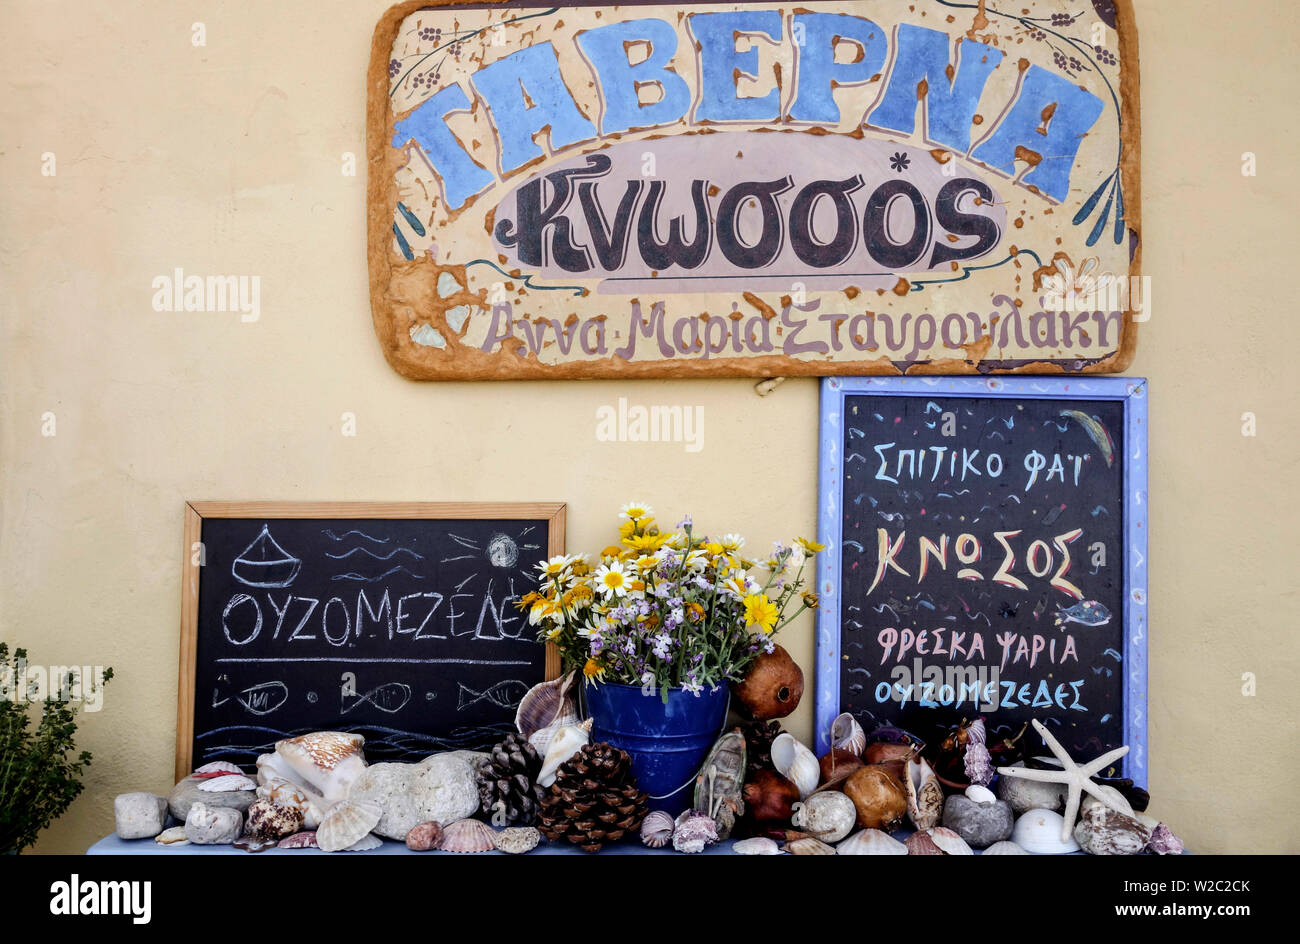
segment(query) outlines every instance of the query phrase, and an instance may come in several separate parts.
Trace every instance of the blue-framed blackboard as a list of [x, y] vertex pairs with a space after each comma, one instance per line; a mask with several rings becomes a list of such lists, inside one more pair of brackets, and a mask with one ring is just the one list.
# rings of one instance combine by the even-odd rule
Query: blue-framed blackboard
[[1090, 758], [1125, 743], [1132, 746], [1122, 772], [1140, 785], [1146, 784], [1147, 537], [1146, 380], [1135, 378], [827, 378], [821, 385], [819, 539], [827, 548], [818, 558], [817, 751], [825, 751], [831, 719], [851, 710], [867, 730], [888, 722], [930, 740], [965, 718], [984, 717], [992, 738], [1015, 735], [1031, 717], [1044, 721], [1073, 756]]

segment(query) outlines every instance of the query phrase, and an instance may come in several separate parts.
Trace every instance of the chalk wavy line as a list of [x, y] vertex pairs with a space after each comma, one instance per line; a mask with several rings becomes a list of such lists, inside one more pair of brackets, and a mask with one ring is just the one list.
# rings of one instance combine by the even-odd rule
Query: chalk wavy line
[[331, 529], [325, 529], [321, 532], [333, 541], [342, 541], [352, 535], [357, 535], [365, 539], [381, 544], [387, 544], [392, 539], [382, 539], [371, 536], [359, 530], [349, 530], [340, 535], [335, 534]]
[[376, 582], [396, 573], [403, 572], [415, 579], [425, 579], [424, 576], [417, 574], [401, 565], [398, 565], [377, 576], [369, 577], [353, 572], [345, 574], [336, 574], [331, 577], [331, 581], [346, 580], [355, 580], [365, 582]]
[[[587, 291], [584, 287], [568, 285], [551, 286], [534, 284], [532, 280], [535, 274], [528, 274], [522, 277], [524, 287], [535, 290], [549, 291], [554, 290], [567, 290], [577, 297], [582, 295]], [[503, 269], [493, 261], [485, 259], [475, 259], [465, 264], [465, 268], [478, 264], [487, 265], [500, 274], [511, 279], [520, 278]]]
[[355, 547], [342, 554], [333, 554], [326, 551], [326, 556], [335, 559], [342, 559], [357, 553], [365, 554], [376, 560], [385, 561], [389, 560], [396, 555], [403, 552], [408, 553], [418, 560], [424, 560], [423, 556], [407, 548], [396, 548], [386, 555], [379, 555], [365, 547]]

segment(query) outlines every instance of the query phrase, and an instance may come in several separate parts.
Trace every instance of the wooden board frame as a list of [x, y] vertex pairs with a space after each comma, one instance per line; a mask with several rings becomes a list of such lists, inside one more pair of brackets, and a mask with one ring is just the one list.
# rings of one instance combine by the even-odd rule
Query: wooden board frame
[[[191, 772], [195, 689], [200, 570], [194, 550], [201, 540], [203, 520], [229, 518], [357, 519], [500, 520], [539, 520], [547, 523], [547, 557], [565, 553], [567, 504], [560, 502], [406, 502], [363, 501], [345, 502], [280, 501], [191, 501], [185, 503], [177, 709], [175, 776], [177, 783]], [[545, 679], [558, 678], [561, 666], [558, 646], [546, 644]]]
[[829, 726], [840, 710], [840, 609], [842, 512], [843, 418], [846, 398], [857, 395], [885, 395], [915, 397], [946, 397], [1101, 400], [1122, 401], [1124, 408], [1124, 578], [1123, 582], [1124, 616], [1123, 668], [1124, 676], [1124, 741], [1131, 749], [1122, 762], [1124, 774], [1145, 788], [1147, 781], [1148, 534], [1149, 530], [1147, 443], [1148, 423], [1146, 378], [849, 378], [828, 378], [822, 381], [820, 404], [820, 448], [818, 502], [819, 542], [827, 547], [818, 557], [817, 588], [823, 602], [817, 612], [815, 725], [818, 755], [829, 749]]
[[[410, 264], [396, 265], [389, 250], [394, 235], [394, 174], [403, 161], [401, 152], [391, 146], [394, 120], [389, 106], [389, 67], [394, 41], [407, 15], [420, 11], [493, 8], [480, 0], [404, 0], [386, 10], [375, 26], [366, 78], [367, 259], [372, 321], [384, 358], [398, 374], [410, 380], [635, 379], [658, 377], [728, 377], [999, 374], [1093, 375], [1123, 373], [1135, 358], [1141, 317], [1127, 304], [1118, 325], [1119, 340], [1104, 356], [1071, 359], [1046, 355], [999, 359], [989, 357], [988, 338], [998, 330], [994, 323], [985, 337], [945, 352], [936, 347], [927, 359], [899, 360], [880, 350], [879, 356], [840, 360], [807, 359], [783, 353], [630, 361], [615, 356], [545, 365], [535, 356], [508, 356], [506, 349], [490, 354], [458, 344], [443, 311], [435, 310], [428, 321], [449, 338], [457, 358], [435, 357], [428, 348], [411, 347], [400, 333], [412, 325], [410, 297], [424, 294]], [[1122, 185], [1122, 212], [1129, 253], [1128, 278], [1138, 280], [1142, 272], [1141, 104], [1139, 65], [1139, 34], [1133, 0], [1113, 0], [1118, 50], [1123, 64], [1118, 81], [1121, 153], [1115, 174]], [[955, 16], [974, 17], [969, 36], [992, 21], [1018, 18], [1015, 6], [977, 0], [937, 0]], [[484, 293], [465, 286], [448, 300], [452, 305], [483, 304]], [[543, 0], [523, 0], [507, 9], [519, 9], [524, 17], [551, 5]], [[606, 0], [566, 0], [560, 8], [615, 7]], [[1058, 262], [1044, 258], [1038, 271], [1026, 260], [1023, 270], [1036, 280]], [[780, 317], [770, 304], [761, 301], [754, 309], [765, 318]], [[1099, 206], [1100, 191], [1079, 210], [1090, 217]], [[608, 146], [603, 139], [565, 153], [577, 154]], [[621, 6], [632, 12], [657, 0], [631, 0]], [[1020, 249], [1012, 238], [1009, 259], [1020, 268]], [[934, 313], [966, 308], [964, 299]], [[683, 0], [682, 11], [708, 0]], [[846, 4], [839, 12], [853, 13], [860, 4]], [[966, 270], [958, 281], [969, 278], [977, 267]], [[408, 298], [394, 298], [394, 286]]]

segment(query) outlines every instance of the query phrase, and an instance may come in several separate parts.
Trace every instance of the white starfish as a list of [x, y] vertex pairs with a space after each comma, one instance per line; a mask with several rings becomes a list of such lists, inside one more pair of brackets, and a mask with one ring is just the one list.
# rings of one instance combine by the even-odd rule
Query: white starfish
[[1001, 767], [997, 770], [1000, 775], [1016, 777], [1030, 780], [1068, 785], [1068, 795], [1061, 837], [1062, 842], [1068, 841], [1073, 830], [1082, 795], [1085, 791], [1107, 807], [1117, 812], [1129, 813], [1090, 779], [1128, 753], [1130, 748], [1126, 745], [1111, 751], [1082, 766], [1077, 765], [1061, 745], [1038, 720], [1033, 720], [1032, 724], [1050, 750], [1062, 764], [1062, 770], [1034, 769], [1019, 767]]

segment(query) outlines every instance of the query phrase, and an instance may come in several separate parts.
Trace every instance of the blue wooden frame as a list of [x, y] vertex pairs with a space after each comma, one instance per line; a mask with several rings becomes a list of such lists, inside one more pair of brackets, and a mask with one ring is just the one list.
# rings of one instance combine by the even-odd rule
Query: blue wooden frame
[[826, 546], [817, 558], [817, 587], [822, 599], [817, 618], [816, 695], [815, 713], [817, 754], [827, 751], [830, 723], [840, 711], [840, 596], [843, 418], [845, 397], [856, 395], [1003, 397], [1029, 399], [1063, 398], [1123, 401], [1125, 432], [1124, 485], [1126, 499], [1124, 577], [1124, 741], [1131, 749], [1123, 763], [1125, 775], [1144, 788], [1147, 783], [1147, 534], [1150, 526], [1147, 505], [1147, 382], [1145, 378], [939, 377], [840, 378], [823, 379], [820, 405], [819, 542]]

